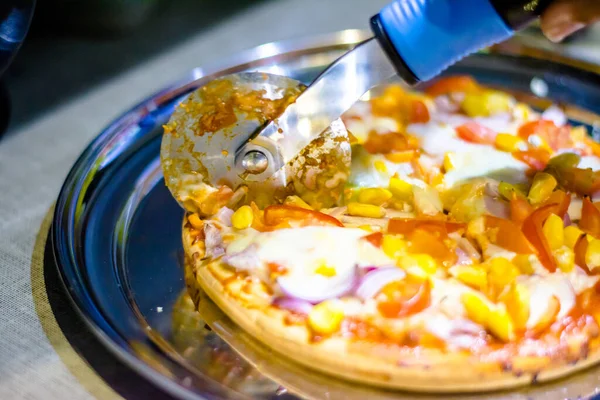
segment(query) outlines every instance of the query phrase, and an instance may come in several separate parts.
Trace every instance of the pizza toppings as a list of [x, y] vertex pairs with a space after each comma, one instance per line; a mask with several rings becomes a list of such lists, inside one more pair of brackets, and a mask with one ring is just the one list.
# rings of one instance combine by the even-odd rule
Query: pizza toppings
[[600, 146], [586, 137], [585, 127], [572, 127], [557, 108], [540, 115], [505, 93], [485, 88], [468, 77], [447, 77], [429, 86], [423, 94], [409, 93], [397, 85], [350, 110], [344, 120], [352, 134], [352, 165], [342, 204], [332, 209], [313, 209], [298, 194], [261, 209], [253, 203], [222, 211], [206, 223], [193, 213], [187, 218], [192, 228], [204, 233], [207, 256], [219, 259], [237, 274], [244, 274], [265, 284], [273, 307], [296, 316], [293, 322], [305, 326], [313, 339], [340, 336], [404, 346], [443, 349], [466, 349], [489, 359], [506, 360], [507, 354], [530, 355], [535, 346], [557, 349], [568, 326], [584, 324], [577, 329], [599, 330], [591, 304], [600, 304], [600, 294], [594, 290], [600, 269], [600, 209], [590, 197], [600, 192]]

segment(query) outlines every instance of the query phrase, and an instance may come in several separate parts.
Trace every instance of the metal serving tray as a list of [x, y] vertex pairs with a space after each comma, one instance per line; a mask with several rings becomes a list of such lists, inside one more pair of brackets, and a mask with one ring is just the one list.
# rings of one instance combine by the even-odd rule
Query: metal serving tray
[[[162, 127], [178, 102], [187, 94], [210, 79], [233, 72], [261, 71], [284, 75], [309, 83], [325, 66], [368, 36], [368, 32], [349, 30], [309, 39], [267, 44], [243, 53], [227, 62], [212, 67], [194, 69], [183, 80], [148, 98], [115, 120], [93, 141], [76, 162], [65, 181], [57, 202], [51, 235], [53, 248], [60, 275], [76, 309], [104, 345], [132, 368], [176, 397], [197, 399], [230, 398], [278, 399], [291, 398], [405, 399], [426, 396], [379, 390], [352, 384], [309, 371], [275, 355], [242, 332], [207, 300], [200, 316], [193, 308], [184, 288], [180, 234], [182, 211], [164, 185], [159, 162]], [[531, 92], [571, 106], [568, 110], [574, 121], [589, 124], [600, 123], [600, 76], [592, 71], [546, 60], [505, 53], [476, 54], [448, 71], [471, 74], [482, 82], [509, 90], [535, 105], [543, 107], [547, 102]], [[517, 391], [485, 394], [482, 398], [525, 399], [591, 397], [600, 387], [600, 370], [596, 368], [554, 383], [526, 388]]]

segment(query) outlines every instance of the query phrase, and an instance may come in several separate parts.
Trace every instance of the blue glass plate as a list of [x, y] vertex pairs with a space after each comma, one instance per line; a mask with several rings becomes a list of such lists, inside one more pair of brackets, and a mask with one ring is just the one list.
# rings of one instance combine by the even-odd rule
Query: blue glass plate
[[[206, 399], [219, 398], [296, 398], [280, 387], [280, 382], [307, 397], [320, 397], [333, 394], [328, 389], [335, 387], [336, 397], [364, 398], [399, 399], [414, 396], [365, 388], [358, 389], [349, 383], [323, 383], [307, 374], [304, 383], [295, 384], [289, 376], [299, 376], [281, 363], [281, 371], [287, 372], [287, 378], [278, 377], [269, 366], [256, 369], [258, 353], [241, 357], [228, 346], [236, 341], [236, 328], [226, 321], [216, 329], [225, 340], [208, 328], [185, 296], [180, 235], [182, 212], [164, 185], [159, 162], [159, 151], [162, 128], [176, 105], [185, 95], [214, 77], [239, 71], [261, 71], [284, 75], [309, 83], [324, 67], [367, 36], [366, 32], [345, 31], [308, 40], [268, 44], [244, 53], [227, 63], [210, 68], [196, 68], [182, 81], [148, 98], [115, 120], [89, 145], [72, 168], [58, 197], [52, 230], [52, 244], [60, 276], [76, 309], [104, 345], [132, 368], [173, 395], [182, 398]], [[536, 103], [531, 88], [556, 101], [573, 106], [574, 122], [592, 125], [600, 111], [600, 77], [595, 73], [543, 60], [503, 54], [479, 54], [463, 61], [448, 72], [471, 74], [481, 82], [513, 91]], [[485, 398], [546, 398], [549, 394], [564, 397], [590, 396], [600, 384], [596, 371], [589, 371], [569, 380], [510, 393], [490, 394]]]

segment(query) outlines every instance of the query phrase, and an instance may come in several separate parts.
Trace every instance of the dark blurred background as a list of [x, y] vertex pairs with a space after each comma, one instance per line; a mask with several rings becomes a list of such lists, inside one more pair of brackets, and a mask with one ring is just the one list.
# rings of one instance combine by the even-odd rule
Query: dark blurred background
[[[193, 35], [250, 6], [267, 0], [38, 0], [29, 32], [24, 43], [2, 77], [0, 101], [6, 113], [7, 107], [11, 105], [9, 130], [15, 129], [24, 123], [131, 67], [179, 43]], [[0, 0], [0, 19], [4, 1], [11, 4], [11, 0]], [[22, 6], [33, 1], [13, 0]]]

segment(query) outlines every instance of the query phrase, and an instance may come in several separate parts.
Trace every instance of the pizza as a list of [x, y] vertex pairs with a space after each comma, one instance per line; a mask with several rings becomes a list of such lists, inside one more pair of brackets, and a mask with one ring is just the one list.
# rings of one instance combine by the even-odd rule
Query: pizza
[[599, 358], [600, 282], [600, 146], [589, 137], [586, 127], [572, 125], [558, 105], [539, 112], [503, 91], [483, 86], [467, 75], [440, 78], [419, 93], [391, 84], [363, 99], [343, 116], [353, 156], [339, 202], [325, 206], [304, 193], [289, 193], [271, 205], [260, 206], [223, 185], [188, 194], [196, 206], [188, 209], [181, 227], [186, 259], [186, 282], [193, 299], [198, 302], [200, 290], [206, 293], [235, 323], [270, 349], [307, 367], [347, 380], [388, 388], [427, 392], [473, 392], [509, 388], [562, 377], [595, 363]]

